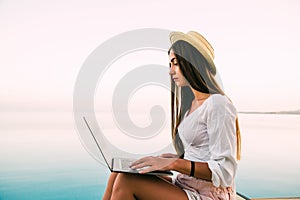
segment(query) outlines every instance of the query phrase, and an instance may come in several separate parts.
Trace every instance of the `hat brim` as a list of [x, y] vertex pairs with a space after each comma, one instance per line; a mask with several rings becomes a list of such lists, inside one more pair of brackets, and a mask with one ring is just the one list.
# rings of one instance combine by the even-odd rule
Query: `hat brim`
[[[215, 64], [213, 60], [213, 54], [212, 52], [210, 56], [208, 52], [208, 51], [213, 51], [212, 47], [210, 46], [211, 50], [209, 49], [207, 45], [210, 45], [207, 41], [204, 37], [199, 34], [197, 33], [191, 31], [186, 34], [181, 32], [171, 32], [170, 35], [170, 40], [171, 44], [175, 44], [174, 43], [181, 40], [187, 42], [197, 49], [203, 56], [206, 60], [212, 69], [213, 74], [214, 73], [216, 72], [216, 68]], [[201, 37], [199, 41], [199, 35], [203, 38]], [[201, 40], [202, 38], [206, 41]], [[208, 44], [205, 44], [205, 43], [206, 42]], [[194, 34], [198, 34], [198, 35], [196, 35]]]

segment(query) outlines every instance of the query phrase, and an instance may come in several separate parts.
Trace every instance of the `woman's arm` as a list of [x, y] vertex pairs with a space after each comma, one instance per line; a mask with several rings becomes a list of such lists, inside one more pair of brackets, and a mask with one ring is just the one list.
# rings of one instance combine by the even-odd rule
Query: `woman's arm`
[[223, 186], [221, 187], [228, 187], [232, 186], [237, 168], [236, 149], [236, 110], [232, 103], [227, 99], [228, 98], [224, 96], [220, 98], [215, 98], [210, 107], [207, 117], [207, 131], [209, 138], [209, 142], [210, 160], [206, 161], [212, 173], [211, 179], [215, 187]]
[[[180, 173], [190, 175], [191, 171], [191, 161], [183, 159], [166, 156], [162, 155], [163, 156], [153, 157], [153, 156], [141, 158], [132, 164], [131, 168], [140, 170], [140, 173], [145, 173], [157, 170], [171, 170], [176, 171]], [[207, 163], [201, 162], [195, 162], [194, 177], [203, 179], [207, 180], [211, 180], [212, 174], [211, 170], [209, 168]]]
[[[195, 166], [194, 177], [199, 178], [210, 181], [212, 176], [212, 173], [210, 169], [209, 168], [207, 163], [199, 162], [195, 162]], [[183, 159], [178, 159], [172, 163], [170, 167], [170, 170], [172, 170], [180, 172], [180, 173], [190, 175], [191, 171], [191, 161]]]

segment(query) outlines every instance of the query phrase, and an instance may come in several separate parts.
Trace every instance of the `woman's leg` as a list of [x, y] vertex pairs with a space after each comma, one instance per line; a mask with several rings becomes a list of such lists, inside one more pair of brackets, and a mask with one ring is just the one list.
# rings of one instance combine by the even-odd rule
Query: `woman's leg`
[[180, 188], [174, 185], [163, 179], [156, 176], [144, 175], [140, 175], [120, 173], [116, 178], [113, 187], [111, 199], [116, 200], [124, 199], [128, 200], [133, 199], [131, 200], [140, 199], [147, 200], [160, 199], [169, 200], [167, 199], [174, 200], [188, 200], [186, 193]]
[[102, 200], [110, 200], [111, 198], [111, 197], [113, 186], [117, 176], [118, 176], [118, 173], [112, 172], [110, 175], [107, 185], [104, 195]]

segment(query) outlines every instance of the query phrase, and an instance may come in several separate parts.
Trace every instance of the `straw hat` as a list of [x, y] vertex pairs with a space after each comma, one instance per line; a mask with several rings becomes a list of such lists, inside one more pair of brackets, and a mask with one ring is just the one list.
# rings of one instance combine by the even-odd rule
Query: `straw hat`
[[204, 57], [210, 65], [211, 69], [210, 70], [215, 76], [216, 72], [216, 68], [213, 60], [214, 58], [214, 50], [210, 43], [200, 34], [194, 31], [191, 31], [187, 33], [186, 34], [181, 32], [171, 32], [170, 34], [170, 38], [171, 44], [173, 44], [178, 41], [181, 40], [188, 42], [190, 44], [196, 48]]

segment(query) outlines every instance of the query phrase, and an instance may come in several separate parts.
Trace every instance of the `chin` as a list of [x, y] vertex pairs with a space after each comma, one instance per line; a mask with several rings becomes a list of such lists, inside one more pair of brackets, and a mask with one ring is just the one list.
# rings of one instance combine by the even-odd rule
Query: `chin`
[[187, 86], [187, 84], [180, 82], [176, 82], [176, 84], [178, 87], [182, 87]]

